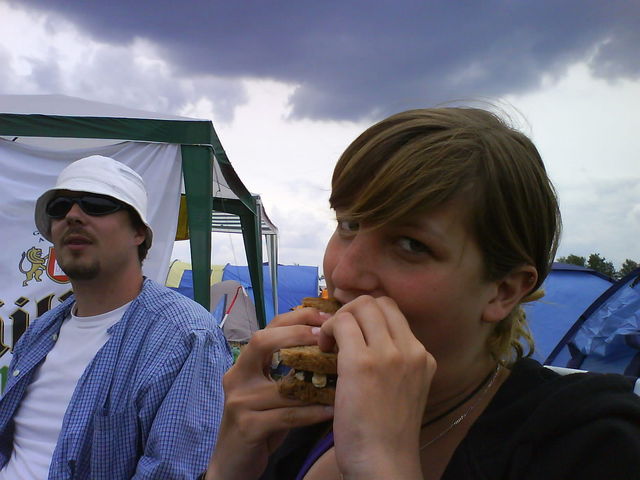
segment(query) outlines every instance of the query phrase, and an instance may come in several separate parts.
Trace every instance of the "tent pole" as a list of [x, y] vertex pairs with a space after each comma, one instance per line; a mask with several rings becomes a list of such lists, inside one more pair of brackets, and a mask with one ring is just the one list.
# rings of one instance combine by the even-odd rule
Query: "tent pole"
[[277, 235], [266, 235], [268, 249], [270, 257], [270, 271], [272, 287], [272, 297], [273, 301], [274, 315], [277, 315], [279, 311], [278, 308], [278, 260], [277, 239]]
[[213, 203], [213, 163], [214, 159], [210, 149], [204, 146], [182, 145], [181, 147], [183, 172], [187, 202], [191, 255], [194, 289], [194, 299], [209, 311], [211, 310], [210, 299], [211, 255], [211, 215]]
[[266, 314], [264, 300], [264, 282], [262, 262], [262, 253], [261, 230], [260, 216], [251, 214], [240, 214], [240, 220], [243, 231], [243, 236], [251, 281], [253, 288], [257, 320], [259, 328], [264, 328], [266, 325]]

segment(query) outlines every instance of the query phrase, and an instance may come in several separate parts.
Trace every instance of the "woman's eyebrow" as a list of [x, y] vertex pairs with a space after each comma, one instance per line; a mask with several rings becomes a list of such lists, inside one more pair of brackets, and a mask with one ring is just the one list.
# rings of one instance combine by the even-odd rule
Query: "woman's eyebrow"
[[393, 227], [400, 228], [409, 228], [423, 231], [427, 234], [435, 237], [439, 239], [444, 240], [449, 237], [447, 231], [441, 223], [435, 220], [429, 219], [417, 219], [413, 218], [411, 219], [403, 219], [393, 222]]

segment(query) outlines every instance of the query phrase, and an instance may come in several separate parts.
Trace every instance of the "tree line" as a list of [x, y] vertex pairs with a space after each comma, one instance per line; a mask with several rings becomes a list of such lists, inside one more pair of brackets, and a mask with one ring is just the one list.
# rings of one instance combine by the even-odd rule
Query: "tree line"
[[631, 259], [626, 259], [619, 270], [617, 270], [611, 261], [608, 261], [598, 253], [593, 253], [587, 258], [572, 254], [565, 257], [559, 257], [555, 260], [558, 262], [576, 265], [589, 268], [617, 280], [623, 277], [635, 269], [638, 268], [639, 264]]

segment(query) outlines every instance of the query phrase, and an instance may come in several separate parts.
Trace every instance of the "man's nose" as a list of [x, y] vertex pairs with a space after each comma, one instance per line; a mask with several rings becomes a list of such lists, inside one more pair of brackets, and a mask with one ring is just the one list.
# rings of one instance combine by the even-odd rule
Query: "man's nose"
[[74, 203], [70, 209], [65, 216], [65, 220], [68, 222], [77, 222], [83, 220], [86, 215], [85, 213], [77, 203]]

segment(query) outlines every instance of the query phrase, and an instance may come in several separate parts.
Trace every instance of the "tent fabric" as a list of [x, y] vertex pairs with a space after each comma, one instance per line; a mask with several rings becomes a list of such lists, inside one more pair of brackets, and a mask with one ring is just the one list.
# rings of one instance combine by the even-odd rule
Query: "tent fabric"
[[229, 342], [245, 343], [248, 342], [254, 332], [258, 330], [258, 326], [255, 312], [255, 308], [251, 299], [242, 285], [238, 282], [234, 280], [226, 280], [214, 284], [211, 288], [211, 304], [213, 313], [218, 325], [222, 325], [224, 335]]
[[[73, 161], [94, 154], [106, 155], [129, 166], [143, 177], [148, 186], [149, 203], [148, 218], [154, 232], [154, 242], [142, 266], [144, 275], [159, 282], [164, 282], [173, 245], [178, 207], [181, 171], [179, 147], [175, 145], [143, 142], [119, 142], [87, 149], [51, 150], [16, 141], [0, 138], [0, 168], [2, 172], [0, 196], [0, 223], [3, 227], [0, 236], [0, 244], [4, 247], [0, 253], [0, 276], [2, 283], [0, 290], [0, 322], [2, 337], [0, 344], [0, 391], [4, 390], [4, 382], [14, 347], [31, 323], [45, 312], [55, 307], [70, 295], [72, 287], [70, 280], [57, 263], [55, 247], [37, 229], [34, 223], [34, 210], [37, 197], [54, 185], [60, 172]], [[0, 113], [0, 129], [3, 127]]]
[[[288, 265], [278, 265], [278, 313], [284, 313], [301, 303], [302, 297], [319, 296], [318, 267], [312, 266]], [[166, 285], [193, 299], [192, 276], [189, 264], [184, 262], [174, 261], [171, 266], [167, 280]], [[219, 266], [212, 266], [213, 271], [219, 269], [220, 275], [212, 276], [212, 286], [214, 286], [218, 277], [222, 281], [233, 280], [239, 282], [245, 289], [253, 302], [255, 302], [247, 266], [235, 266], [228, 264], [223, 267]], [[266, 263], [263, 267], [265, 275], [265, 298], [269, 298], [272, 290], [270, 276], [266, 274], [270, 267]], [[273, 317], [275, 311], [271, 302], [266, 302], [267, 324]], [[212, 303], [211, 312], [217, 306]]]
[[[193, 281], [192, 268], [191, 264], [177, 260], [174, 260], [170, 266], [165, 285], [178, 291], [184, 295], [193, 298]], [[212, 265], [211, 267], [210, 286], [221, 281], [224, 268], [224, 265]]]
[[[0, 138], [0, 166], [3, 172], [3, 189], [0, 199], [3, 209], [1, 217], [5, 222], [3, 235], [13, 243], [20, 243], [22, 231], [33, 237], [35, 200], [45, 191], [53, 187], [60, 172], [73, 161], [93, 154], [108, 156], [127, 165], [141, 175], [148, 187], [148, 219], [156, 238], [143, 265], [143, 274], [162, 283], [167, 273], [168, 263], [171, 255], [176, 224], [170, 220], [177, 217], [180, 186], [180, 154], [177, 146], [138, 142], [123, 142], [87, 149], [78, 149], [62, 151], [53, 151], [19, 142], [8, 141]], [[13, 270], [12, 262], [0, 265], [0, 271]], [[48, 248], [51, 244], [47, 241], [38, 245]], [[8, 274], [3, 276], [8, 281]]]
[[598, 298], [592, 304], [571, 327], [546, 360], [548, 364], [605, 373], [617, 373], [635, 376], [640, 376], [640, 269], [636, 269], [613, 285]]
[[536, 302], [524, 305], [528, 323], [535, 342], [535, 351], [532, 357], [539, 361], [543, 362], [560, 340], [579, 317], [595, 300], [613, 284], [613, 280], [593, 270], [579, 266], [559, 263], [554, 263], [551, 272], [542, 286], [546, 296]]
[[[273, 303], [272, 311], [278, 311], [278, 279], [277, 275], [278, 255], [278, 229], [269, 219], [259, 196], [255, 197], [260, 227], [260, 233], [266, 240], [270, 280], [271, 285], [276, 285], [272, 290], [271, 298]], [[222, 212], [213, 210], [212, 215], [212, 232], [223, 233], [242, 233], [243, 229], [242, 217], [231, 213]]]
[[[149, 112], [59, 95], [0, 95], [0, 136], [12, 141], [57, 143], [59, 148], [81, 148], [88, 143], [110, 144], [121, 140], [175, 144], [179, 146], [189, 216], [192, 262], [194, 266], [195, 300], [207, 307], [210, 303], [208, 282], [211, 245], [211, 212], [215, 205], [222, 211], [240, 214], [243, 224], [243, 235], [252, 281], [256, 288], [256, 296], [262, 298], [262, 251], [260, 237], [255, 225], [259, 225], [257, 201], [245, 187], [231, 165], [210, 121]], [[256, 306], [259, 320], [263, 325], [265, 316], [263, 302], [259, 301]], [[214, 188], [214, 179], [225, 179]]]
[[[271, 283], [276, 286], [272, 290], [273, 310], [277, 310], [278, 297], [277, 288], [277, 270], [278, 254], [277, 235], [273, 226], [265, 213], [266, 221], [262, 223], [262, 216], [264, 209], [259, 195], [252, 195], [252, 199], [254, 208], [250, 214], [223, 198], [214, 197], [213, 208], [214, 210], [237, 215], [243, 234], [244, 244], [248, 257], [255, 258], [256, 262], [249, 263], [249, 271], [251, 278], [258, 278], [260, 285], [264, 280], [263, 270], [257, 264], [257, 258], [262, 262], [261, 235], [264, 234], [267, 244], [268, 258], [270, 266]], [[259, 322], [264, 315], [265, 304], [259, 301], [256, 307], [260, 313]], [[272, 232], [266, 231], [263, 227], [265, 223]], [[266, 323], [262, 322], [260, 326], [264, 327]]]
[[[304, 297], [319, 295], [318, 278], [318, 267], [311, 266], [289, 265], [278, 265], [278, 314], [288, 312], [294, 307], [299, 305]], [[238, 266], [226, 265], [224, 271], [223, 276], [223, 280], [235, 280], [241, 283], [246, 289], [253, 300], [253, 290], [249, 282], [248, 271], [247, 266]], [[265, 297], [270, 297], [272, 290], [272, 286], [267, 274], [265, 274]], [[275, 315], [274, 311], [268, 303], [266, 308], [267, 324]], [[267, 272], [268, 266], [264, 264], [265, 273]]]

